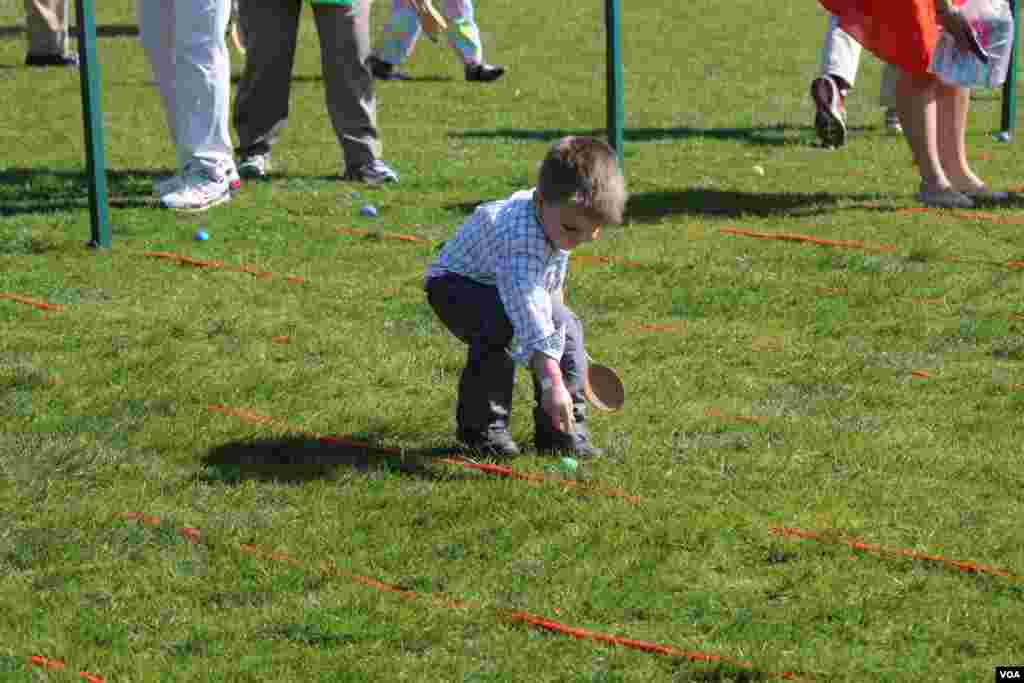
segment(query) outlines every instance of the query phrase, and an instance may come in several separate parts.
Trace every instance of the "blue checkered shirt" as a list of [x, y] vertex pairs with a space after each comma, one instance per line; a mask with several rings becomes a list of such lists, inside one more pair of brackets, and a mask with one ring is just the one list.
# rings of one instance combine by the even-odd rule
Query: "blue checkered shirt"
[[563, 353], [565, 342], [565, 327], [555, 327], [552, 317], [552, 294], [561, 288], [565, 280], [570, 252], [559, 249], [548, 241], [536, 213], [532, 189], [518, 192], [507, 199], [483, 204], [461, 225], [454, 237], [447, 241], [437, 259], [427, 270], [426, 280], [452, 272], [483, 284], [496, 287], [514, 331], [512, 358], [517, 364], [526, 365], [533, 354], [539, 352], [559, 361]]

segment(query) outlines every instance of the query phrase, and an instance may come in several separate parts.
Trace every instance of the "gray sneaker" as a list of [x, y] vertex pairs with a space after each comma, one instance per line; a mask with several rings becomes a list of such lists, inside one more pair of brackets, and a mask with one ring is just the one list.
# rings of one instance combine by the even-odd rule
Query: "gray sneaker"
[[241, 159], [238, 165], [238, 173], [242, 178], [251, 179], [262, 179], [266, 177], [270, 167], [270, 154], [248, 154]]
[[[153, 195], [157, 197], [162, 197], [176, 191], [180, 190], [184, 184], [185, 175], [189, 172], [187, 166], [184, 172], [171, 176], [164, 177], [154, 181], [152, 188]], [[233, 163], [226, 162], [221, 166], [229, 184], [229, 188], [231, 192], [236, 192], [240, 190], [241, 183], [238, 171]]]
[[380, 159], [376, 159], [359, 166], [351, 166], [347, 168], [343, 177], [346, 180], [366, 183], [367, 184], [377, 186], [389, 183], [397, 183], [399, 179], [396, 173]]

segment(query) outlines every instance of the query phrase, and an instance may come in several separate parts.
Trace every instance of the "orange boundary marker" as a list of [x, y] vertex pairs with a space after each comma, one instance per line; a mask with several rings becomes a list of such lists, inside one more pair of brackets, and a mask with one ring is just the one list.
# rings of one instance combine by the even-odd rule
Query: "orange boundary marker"
[[[581, 492], [620, 499], [633, 504], [639, 504], [639, 496], [628, 494], [619, 489], [597, 488], [585, 482], [517, 471], [509, 467], [494, 464], [470, 462], [451, 458], [436, 458], [437, 462], [507, 478], [538, 483], [556, 483], [564, 488], [570, 488]], [[401, 456], [404, 452], [399, 448], [376, 445], [346, 437], [325, 436], [315, 433], [295, 429], [283, 421], [242, 409], [235, 409], [217, 404], [207, 406], [210, 411], [237, 418], [247, 422], [271, 426], [281, 431], [306, 435], [326, 445], [333, 445], [391, 456]]]
[[0, 299], [7, 299], [22, 304], [31, 306], [41, 310], [61, 312], [64, 308], [63, 305], [49, 303], [18, 295], [6, 293], [0, 293]]
[[760, 424], [768, 421], [768, 417], [759, 416], [725, 415], [719, 410], [715, 408], [709, 407], [704, 410], [704, 416], [710, 418], [716, 418], [728, 422], [738, 422]]
[[833, 240], [817, 238], [811, 236], [792, 233], [770, 233], [758, 232], [735, 228], [725, 227], [718, 230], [722, 234], [745, 236], [760, 239], [776, 240], [807, 243], [823, 246], [860, 249], [872, 252], [892, 252], [896, 250], [897, 246], [884, 244], [878, 245], [872, 245], [864, 242], [852, 240]]
[[911, 372], [912, 376], [916, 378], [926, 379], [930, 379], [931, 375], [927, 371], [921, 370], [915, 370]]
[[[534, 614], [497, 608], [496, 612], [499, 618], [582, 640], [589, 640], [659, 655], [686, 659], [691, 662], [722, 663], [749, 670], [753, 666], [749, 662], [730, 659], [720, 655], [684, 650], [668, 645], [633, 639], [571, 626]], [[332, 562], [323, 562], [318, 569], [323, 574], [340, 578], [409, 600], [427, 598], [437, 605], [453, 609], [483, 609], [480, 604], [434, 595], [417, 593], [373, 578], [338, 569]], [[286, 554], [270, 550], [258, 545], [244, 543], [237, 546], [240, 551], [263, 559], [270, 560], [307, 571], [313, 569], [304, 563]], [[136, 521], [153, 526], [161, 524], [160, 518], [139, 513], [120, 513], [117, 518]], [[800, 676], [792, 672], [768, 673], [771, 677], [793, 680], [810, 679], [807, 675]], [[178, 531], [183, 535], [194, 534], [196, 544], [202, 539], [197, 529], [184, 528]], [[104, 683], [102, 679], [90, 683]]]
[[[29, 665], [36, 666], [44, 669], [63, 670], [67, 667], [64, 662], [40, 656], [31, 656], [29, 659]], [[80, 671], [79, 676], [90, 683], [106, 683], [104, 678], [91, 674], [85, 671]]]
[[889, 556], [905, 557], [916, 560], [938, 563], [965, 573], [980, 574], [986, 574], [1008, 579], [1014, 583], [1024, 582], [1024, 576], [1014, 575], [1008, 571], [970, 561], [950, 560], [938, 555], [925, 554], [901, 548], [890, 548], [879, 545], [864, 543], [860, 541], [838, 537], [834, 538], [821, 531], [814, 531], [797, 528], [781, 527], [769, 527], [769, 533], [776, 535], [788, 536], [825, 543], [847, 546], [854, 549]]
[[965, 220], [979, 220], [988, 221], [1001, 224], [1008, 224], [1017, 225], [1024, 224], [1024, 218], [1017, 216], [1013, 216], [990, 212], [971, 210], [961, 210], [935, 209], [927, 207], [910, 207], [895, 210], [894, 213], [902, 214], [923, 213], [935, 214], [945, 216], [949, 216]]
[[[252, 266], [245, 264], [241, 266], [230, 266], [222, 261], [197, 259], [168, 252], [150, 252], [143, 252], [145, 257], [171, 260], [179, 264], [202, 268], [218, 269], [249, 274], [258, 279], [268, 279], [274, 276], [272, 272], [259, 270]], [[301, 284], [306, 282], [305, 278], [298, 276], [287, 276], [285, 280], [297, 284]]]
[[650, 332], [655, 333], [678, 334], [682, 335], [687, 333], [687, 324], [684, 322], [677, 324], [638, 323], [634, 322], [632, 323], [627, 323], [627, 328], [636, 332]]
[[339, 234], [360, 237], [371, 237], [378, 238], [382, 240], [398, 241], [412, 243], [420, 243], [429, 244], [430, 240], [413, 235], [405, 234], [388, 233], [355, 228], [339, 228], [335, 230]]

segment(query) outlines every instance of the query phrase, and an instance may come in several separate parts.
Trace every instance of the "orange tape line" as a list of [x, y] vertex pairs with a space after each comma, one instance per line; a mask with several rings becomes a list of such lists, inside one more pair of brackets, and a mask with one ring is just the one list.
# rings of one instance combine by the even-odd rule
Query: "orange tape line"
[[[749, 662], [733, 660], [719, 655], [683, 650], [672, 646], [627, 638], [567, 625], [527, 612], [496, 609], [498, 616], [514, 622], [523, 623], [533, 627], [583, 640], [590, 640], [655, 654], [686, 659], [691, 662], [724, 663], [746, 669], [753, 668]], [[319, 571], [326, 575], [343, 578], [380, 591], [390, 593], [407, 600], [428, 598], [435, 604], [454, 609], [481, 609], [481, 604], [435, 595], [425, 595], [368, 577], [338, 569], [333, 563], [325, 562], [319, 567]], [[244, 543], [239, 545], [239, 551], [265, 559], [308, 571], [310, 567], [286, 554], [270, 550], [258, 545]], [[159, 523], [158, 518], [135, 513], [121, 513], [118, 518], [137, 520], [150, 525]], [[799, 676], [792, 672], [780, 672], [768, 675], [794, 681]], [[198, 530], [190, 530], [198, 537]]]
[[[32, 656], [28, 659], [30, 664], [45, 669], [62, 670], [66, 668], [65, 662], [55, 660], [40, 656]], [[80, 671], [79, 676], [90, 683], [106, 683], [104, 678], [89, 673], [85, 671]]]
[[925, 554], [899, 548], [890, 548], [839, 537], [833, 538], [821, 532], [806, 530], [798, 528], [778, 527], [769, 527], [769, 533], [777, 535], [789, 536], [826, 543], [848, 546], [853, 549], [885, 555], [904, 557], [916, 560], [939, 563], [966, 573], [983, 573], [1008, 579], [1014, 582], [1024, 582], [1024, 576], [1017, 576], [1005, 570], [969, 561], [950, 560], [938, 555]]
[[[618, 489], [604, 488], [597, 488], [587, 483], [556, 477], [520, 472], [504, 466], [484, 463], [467, 462], [450, 458], [438, 458], [437, 461], [446, 464], [479, 471], [497, 476], [532, 482], [554, 482], [565, 488], [577, 489], [582, 492], [595, 494], [621, 499], [634, 504], [639, 503], [639, 497], [628, 494]], [[270, 425], [282, 431], [303, 434], [315, 439], [324, 444], [363, 450], [393, 456], [400, 456], [404, 452], [399, 448], [376, 445], [346, 437], [326, 436], [295, 429], [283, 421], [246, 410], [229, 408], [218, 404], [207, 406], [210, 411], [238, 418], [251, 423]]]
[[876, 252], [892, 252], [896, 250], [897, 246], [884, 244], [878, 245], [872, 245], [864, 242], [852, 240], [833, 240], [817, 238], [812, 236], [790, 233], [766, 233], [734, 228], [725, 227], [720, 229], [719, 233], [726, 234], [744, 236], [760, 239], [765, 239], [809, 243], [821, 246], [828, 246], [846, 248], [853, 248]]
[[627, 327], [635, 331], [660, 333], [683, 334], [687, 333], [687, 324], [684, 322], [679, 324], [637, 323], [630, 323]]
[[375, 237], [384, 240], [397, 241], [413, 243], [429, 243], [430, 240], [413, 235], [380, 232], [354, 228], [338, 228], [335, 232], [345, 235], [361, 237]]
[[921, 370], [915, 370], [910, 373], [913, 377], [925, 379], [929, 379], [931, 376], [927, 371]]
[[63, 311], [63, 305], [49, 303], [14, 294], [0, 293], [0, 299], [5, 299], [34, 307], [41, 310], [54, 311], [58, 312]]
[[[225, 262], [217, 260], [204, 260], [176, 254], [169, 252], [143, 252], [145, 257], [169, 260], [185, 265], [201, 268], [218, 269], [249, 274], [259, 279], [268, 279], [273, 277], [273, 273], [268, 271], [262, 271], [246, 263], [240, 266], [229, 266]], [[305, 283], [306, 279], [299, 276], [287, 276], [286, 281], [298, 284]]]
[[762, 423], [767, 421], [768, 417], [758, 416], [725, 415], [717, 409], [709, 407], [705, 409], [704, 416], [710, 418], [717, 418], [729, 422]]

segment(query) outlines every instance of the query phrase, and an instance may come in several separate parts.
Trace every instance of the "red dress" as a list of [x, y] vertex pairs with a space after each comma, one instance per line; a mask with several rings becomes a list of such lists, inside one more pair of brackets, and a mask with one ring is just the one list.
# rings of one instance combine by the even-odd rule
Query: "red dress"
[[[866, 48], [884, 61], [912, 73], [926, 73], [941, 29], [937, 20], [934, 0], [819, 0], [820, 4], [828, 11], [837, 17], [840, 27]], [[967, 0], [953, 0], [958, 7]]]

